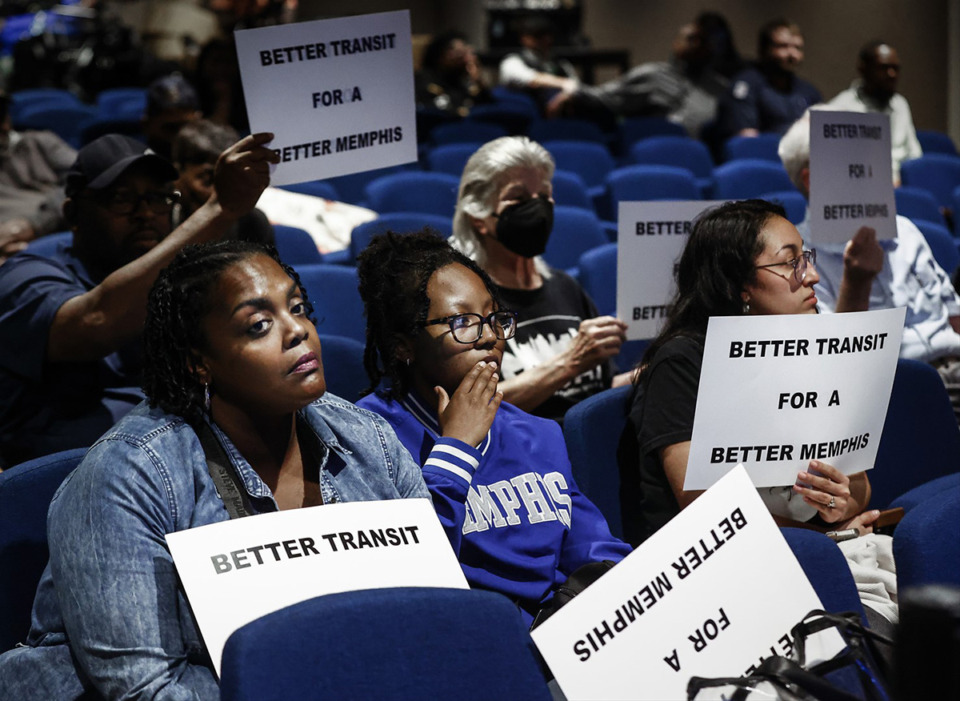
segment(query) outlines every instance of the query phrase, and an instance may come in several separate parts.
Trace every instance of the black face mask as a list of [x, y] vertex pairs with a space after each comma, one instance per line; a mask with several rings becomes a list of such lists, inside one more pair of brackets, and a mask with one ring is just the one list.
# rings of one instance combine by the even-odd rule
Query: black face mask
[[530, 258], [543, 254], [553, 226], [554, 216], [553, 202], [541, 197], [534, 197], [508, 207], [498, 216], [496, 235], [501, 244], [512, 252], [523, 257]]

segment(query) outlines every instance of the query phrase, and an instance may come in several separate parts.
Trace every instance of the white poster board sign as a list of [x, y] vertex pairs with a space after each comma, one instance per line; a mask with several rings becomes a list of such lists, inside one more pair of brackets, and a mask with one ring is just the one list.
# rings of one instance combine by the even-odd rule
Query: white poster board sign
[[617, 305], [617, 317], [627, 323], [627, 340], [650, 339], [657, 335], [669, 312], [669, 303], [676, 292], [674, 269], [686, 243], [694, 221], [702, 212], [722, 203], [722, 201], [641, 201], [643, 202], [620, 202], [618, 218]]
[[[570, 701], [585, 699], [685, 699], [690, 676], [717, 677], [747, 675], [768, 656], [789, 654], [792, 648], [790, 629], [812, 610], [823, 606], [743, 469], [735, 469], [597, 581], [532, 632], [532, 637]], [[842, 648], [840, 636], [832, 631], [812, 639], [807, 653], [814, 659], [826, 659]]]
[[905, 308], [854, 313], [773, 315], [711, 318], [708, 327], [684, 490], [707, 489], [736, 464], [743, 464], [757, 487], [792, 485], [811, 459], [823, 460], [847, 475], [873, 468], [888, 404], [899, 352]]
[[874, 227], [878, 240], [896, 238], [896, 212], [892, 175], [890, 120], [887, 114], [810, 110], [810, 225], [817, 242], [842, 244], [847, 242], [861, 226]]
[[402, 499], [335, 504], [257, 515], [167, 534], [167, 543], [214, 666], [219, 675], [223, 647], [230, 634], [250, 621], [282, 608], [324, 594], [363, 589], [409, 586], [468, 588], [467, 582], [429, 499]]
[[417, 159], [412, 56], [409, 11], [392, 12], [235, 31], [240, 72], [252, 132], [271, 132], [276, 136], [269, 145], [282, 159], [271, 177], [272, 186], [325, 178], [411, 162]]

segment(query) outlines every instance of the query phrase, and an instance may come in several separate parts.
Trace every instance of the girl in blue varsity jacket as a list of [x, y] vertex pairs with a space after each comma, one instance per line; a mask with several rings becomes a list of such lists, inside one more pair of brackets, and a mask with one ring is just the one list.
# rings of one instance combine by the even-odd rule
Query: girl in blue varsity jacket
[[[560, 427], [555, 422], [534, 416], [502, 401], [496, 386], [504, 342], [516, 332], [516, 314], [498, 307], [490, 280], [477, 265], [430, 232], [400, 236], [390, 234], [376, 238], [358, 259], [360, 286], [367, 317], [367, 344], [363, 361], [376, 391], [360, 400], [359, 405], [383, 416], [422, 468], [440, 518], [463, 524], [451, 540], [470, 585], [503, 593], [518, 603], [529, 619], [573, 570], [584, 564], [605, 560], [620, 561], [631, 549], [613, 536], [598, 509], [580, 492], [574, 480]], [[492, 426], [473, 444], [444, 436], [465, 435], [467, 427], [454, 424], [494, 411]]]

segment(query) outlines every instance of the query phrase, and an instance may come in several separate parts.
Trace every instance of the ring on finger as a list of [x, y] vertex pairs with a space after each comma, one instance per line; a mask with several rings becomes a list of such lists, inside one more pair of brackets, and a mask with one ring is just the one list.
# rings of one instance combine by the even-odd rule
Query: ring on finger
[[827, 506], [830, 510], [836, 507], [836, 501], [834, 496], [831, 496]]

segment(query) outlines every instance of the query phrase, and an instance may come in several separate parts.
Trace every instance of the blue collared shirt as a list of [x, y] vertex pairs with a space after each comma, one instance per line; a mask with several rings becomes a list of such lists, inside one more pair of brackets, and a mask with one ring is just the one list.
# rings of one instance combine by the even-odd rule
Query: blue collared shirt
[[[47, 520], [51, 559], [39, 586], [27, 645], [0, 656], [0, 699], [69, 699], [91, 686], [107, 699], [219, 699], [218, 686], [165, 542], [165, 534], [229, 519], [212, 481], [198, 436], [184, 420], [142, 403], [97, 442], [54, 497]], [[431, 496], [418, 467], [384, 419], [329, 394], [300, 411], [324, 447], [320, 469], [320, 487], [324, 503]], [[272, 512], [278, 508], [269, 488], [225, 436], [213, 427], [249, 496], [254, 513]]]
[[[960, 300], [947, 274], [937, 263], [923, 235], [909, 219], [898, 215], [896, 219], [897, 235], [896, 239], [879, 241], [884, 253], [884, 267], [872, 283], [869, 302], [869, 310], [905, 307], [906, 313], [900, 352], [900, 357], [928, 362], [947, 356], [960, 356], [960, 337], [950, 324], [950, 317], [960, 313]], [[820, 243], [810, 230], [809, 213], [797, 228], [806, 245], [817, 249], [816, 269], [821, 278], [815, 289], [821, 312], [832, 312], [835, 307], [843, 272], [843, 253], [845, 244]]]
[[139, 339], [97, 361], [70, 363], [47, 363], [45, 358], [49, 334], [56, 313], [65, 302], [93, 289], [98, 283], [68, 246], [62, 246], [48, 259], [26, 251], [11, 257], [0, 269], [0, 384], [0, 465], [13, 465], [38, 456], [90, 445], [144, 398], [140, 389], [141, 360]]

